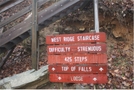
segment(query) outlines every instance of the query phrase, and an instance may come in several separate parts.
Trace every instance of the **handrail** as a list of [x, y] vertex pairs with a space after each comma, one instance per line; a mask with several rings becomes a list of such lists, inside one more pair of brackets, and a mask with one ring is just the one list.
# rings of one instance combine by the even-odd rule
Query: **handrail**
[[16, 0], [18, 1], [13, 4], [8, 5], [10, 6], [3, 8], [5, 9], [0, 10], [0, 14], [1, 13], [5, 11], [14, 6], [24, 1], [25, 0]]
[[[29, 6], [28, 6], [14, 15], [5, 20], [1, 22], [0, 23], [0, 28], [4, 26], [5, 25], [6, 25], [11, 22], [15, 20], [24, 15], [32, 10], [32, 5], [31, 5]], [[50, 0], [38, 0], [38, 7], [42, 6], [43, 4], [49, 1]]]
[[[40, 30], [44, 27], [59, 19], [75, 10], [76, 10], [82, 6], [86, 1], [87, 0], [61, 0], [52, 5], [47, 8], [43, 9], [42, 11], [38, 12], [38, 22], [40, 28], [40, 25], [40, 24], [45, 26], [41, 26], [41, 28], [38, 29]], [[8, 50], [13, 47], [12, 46], [8, 44], [16, 44], [20, 42], [24, 39], [28, 37], [29, 36], [28, 32], [31, 28], [32, 24], [31, 17], [26, 20], [18, 24], [10, 29], [6, 31], [0, 35], [0, 53], [5, 52], [3, 51]], [[19, 36], [22, 36], [23, 34], [23, 38], [22, 39], [16, 42], [16, 40], [18, 40], [18, 38], [22, 38]], [[14, 39], [16, 43], [12, 43], [14, 42]]]
[[1, 2], [0, 1], [0, 6], [10, 1], [12, 0], [5, 0]]

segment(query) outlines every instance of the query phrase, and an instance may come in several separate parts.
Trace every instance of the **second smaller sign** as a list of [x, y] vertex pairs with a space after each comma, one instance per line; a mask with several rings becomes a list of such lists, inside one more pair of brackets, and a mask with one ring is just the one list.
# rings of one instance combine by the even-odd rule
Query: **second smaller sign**
[[63, 64], [68, 63], [72, 64], [73, 63], [85, 64], [98, 63], [107, 63], [107, 55], [105, 54], [78, 54], [76, 55], [48, 55], [48, 64], [54, 64], [55, 62], [59, 64]]
[[106, 53], [106, 44], [78, 44], [76, 45], [56, 45], [48, 46], [47, 49], [48, 54], [60, 54], [75, 53]]
[[75, 73], [79, 73], [77, 74], [82, 73], [80, 74], [85, 73], [85, 74], [88, 73], [86, 74], [91, 73], [106, 73], [107, 71], [107, 65], [98, 65], [100, 64], [97, 65], [83, 64], [84, 65], [80, 64], [82, 65], [76, 64], [78, 65], [73, 65], [67, 64], [69, 65], [49, 65], [49, 72], [52, 73], [73, 73], [71, 74]]
[[104, 83], [107, 83], [108, 79], [107, 81], [107, 75], [105, 74], [50, 74], [49, 78], [51, 82], [59, 82], [74, 83], [102, 83], [100, 84]]

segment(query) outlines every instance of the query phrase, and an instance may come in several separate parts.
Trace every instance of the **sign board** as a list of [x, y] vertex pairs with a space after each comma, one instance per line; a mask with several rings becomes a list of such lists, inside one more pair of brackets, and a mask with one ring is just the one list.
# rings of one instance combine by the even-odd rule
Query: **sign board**
[[104, 84], [102, 83], [107, 83], [107, 75], [105, 74], [50, 74], [49, 80], [52, 82], [59, 82], [74, 83], [94, 83], [92, 84], [96, 83], [99, 83]]
[[74, 63], [85, 64], [98, 63], [98, 64], [101, 63], [107, 63], [107, 55], [105, 54], [78, 54], [74, 55], [48, 55], [48, 64], [54, 64], [55, 62], [61, 64], [69, 63], [70, 64]]
[[[102, 32], [100, 33], [93, 33], [75, 34], [64, 34], [60, 35], [46, 36], [47, 51], [48, 57], [49, 71], [49, 78], [51, 82], [57, 82], [76, 83], [107, 83], [107, 74], [106, 76], [107, 70], [107, 66], [106, 43], [105, 45], [106, 39], [106, 34]], [[100, 43], [97, 43], [98, 42]]]
[[78, 43], [82, 43], [97, 42], [105, 42], [106, 40], [106, 34], [102, 32], [98, 33], [91, 33], [77, 34], [65, 34], [53, 36], [46, 36], [46, 44], [63, 44]]
[[47, 49], [48, 54], [58, 54], [73, 53], [106, 53], [106, 44], [81, 44], [77, 45], [57, 45], [53, 46], [52, 44], [52, 46], [48, 46]]
[[49, 65], [49, 72], [52, 73], [73, 73], [71, 74], [75, 73], [76, 74], [77, 73], [78, 74], [82, 73], [80, 74], [84, 74], [85, 72], [85, 74], [98, 73], [106, 73], [107, 71], [107, 65], [95, 65], [85, 64], [81, 64], [73, 65], [75, 64], [72, 65], [68, 64], [66, 65]]

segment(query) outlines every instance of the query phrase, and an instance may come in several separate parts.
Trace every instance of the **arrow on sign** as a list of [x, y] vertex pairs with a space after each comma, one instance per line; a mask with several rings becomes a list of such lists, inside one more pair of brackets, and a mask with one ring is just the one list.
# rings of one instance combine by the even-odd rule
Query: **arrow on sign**
[[61, 77], [58, 77], [58, 80], [61, 80]]
[[95, 84], [96, 83], [103, 84], [108, 82], [107, 75], [105, 74], [71, 74], [73, 73], [69, 74], [51, 74], [50, 72], [49, 76], [50, 74], [49, 79], [51, 82], [57, 82], [72, 83], [89, 83], [92, 84], [90, 83]]
[[95, 81], [97, 81], [97, 78], [95, 77], [92, 79]]
[[98, 69], [102, 72], [104, 69], [101, 67]]
[[55, 71], [55, 68], [53, 66], [52, 70]]

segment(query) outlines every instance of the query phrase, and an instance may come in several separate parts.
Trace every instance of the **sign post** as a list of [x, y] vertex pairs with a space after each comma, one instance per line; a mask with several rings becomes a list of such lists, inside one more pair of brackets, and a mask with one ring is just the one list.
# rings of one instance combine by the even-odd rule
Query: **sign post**
[[95, 26], [95, 30], [97, 34], [99, 31], [99, 24], [98, 11], [98, 0], [94, 0], [94, 18], [95, 24], [94, 23]]
[[[99, 33], [99, 21], [98, 8], [98, 0], [94, 0], [94, 24], [96, 33]], [[94, 86], [97, 87], [97, 85]]]

